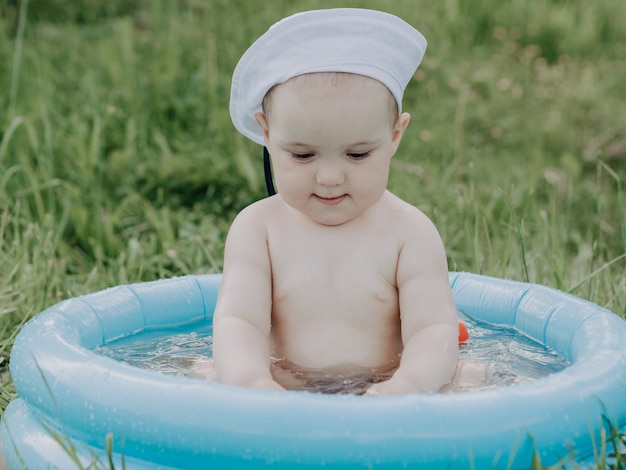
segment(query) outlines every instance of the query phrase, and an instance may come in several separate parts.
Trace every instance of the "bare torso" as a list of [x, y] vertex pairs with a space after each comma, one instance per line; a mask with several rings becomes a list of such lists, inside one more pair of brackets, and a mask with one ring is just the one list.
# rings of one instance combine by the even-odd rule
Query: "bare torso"
[[354, 221], [337, 227], [329, 227], [307, 221], [297, 212], [277, 200], [273, 201], [267, 236], [269, 254], [272, 261], [272, 336], [275, 355], [307, 368], [337, 368], [342, 366], [372, 368], [388, 368], [397, 365], [402, 348], [398, 296], [395, 277], [400, 246], [394, 214], [406, 204], [389, 194], [367, 214]]
[[[367, 388], [367, 394], [394, 394], [437, 390], [450, 379], [456, 365], [458, 330], [442, 243], [432, 223], [416, 208], [386, 191], [380, 199], [357, 217], [339, 225], [325, 225], [311, 220], [277, 196], [257, 202], [241, 213], [231, 227], [225, 258], [225, 268], [214, 321], [214, 347], [218, 377], [226, 383], [269, 389], [300, 389], [292, 380], [301, 373], [329, 374], [333, 376], [390, 373], [392, 377]], [[270, 365], [270, 355], [279, 360]]]

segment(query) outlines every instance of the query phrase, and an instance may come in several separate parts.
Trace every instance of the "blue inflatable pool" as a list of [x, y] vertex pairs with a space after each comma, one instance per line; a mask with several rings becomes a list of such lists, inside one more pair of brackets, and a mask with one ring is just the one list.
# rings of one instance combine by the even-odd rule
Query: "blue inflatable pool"
[[211, 321], [221, 276], [201, 275], [117, 287], [61, 302], [32, 319], [20, 332], [11, 354], [10, 369], [19, 397], [10, 404], [1, 422], [0, 437], [9, 469], [77, 468], [59, 442], [71, 445], [85, 467], [97, 459], [107, 464], [106, 441], [113, 443], [115, 468], [141, 469], [188, 468], [255, 468], [269, 464], [277, 468], [293, 468], [296, 464], [334, 468], [480, 468], [528, 468], [535, 450], [545, 466], [565, 458], [591, 453], [607, 420], [619, 427], [626, 422], [626, 321], [590, 302], [546, 287], [463, 273], [452, 273], [450, 277], [458, 310], [472, 318], [499, 325], [510, 325], [552, 348], [571, 362], [564, 370], [534, 382], [459, 394], [412, 395], [392, 397], [333, 396], [300, 392], [262, 392], [142, 370], [93, 353], [94, 348], [113, 339], [147, 329]]

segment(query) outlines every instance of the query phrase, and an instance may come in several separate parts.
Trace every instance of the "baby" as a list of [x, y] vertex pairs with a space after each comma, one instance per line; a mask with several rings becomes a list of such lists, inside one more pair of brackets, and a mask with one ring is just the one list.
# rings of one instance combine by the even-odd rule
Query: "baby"
[[[435, 227], [423, 213], [386, 190], [391, 160], [410, 121], [410, 114], [401, 111], [403, 90], [422, 59], [427, 43], [418, 31], [392, 14], [360, 9], [331, 9], [296, 14], [276, 24], [247, 50], [234, 72], [231, 95], [231, 114], [234, 124], [245, 135], [268, 148], [274, 173], [277, 194], [248, 206], [234, 220], [226, 241], [223, 277], [214, 319], [214, 361], [220, 383], [270, 390], [292, 389], [293, 377], [288, 371], [302, 369], [349, 375], [389, 371], [389, 379], [369, 386], [366, 395], [385, 395], [438, 392], [453, 379], [458, 361], [458, 323], [450, 287], [444, 245]], [[271, 357], [280, 358], [281, 369], [272, 365]]]

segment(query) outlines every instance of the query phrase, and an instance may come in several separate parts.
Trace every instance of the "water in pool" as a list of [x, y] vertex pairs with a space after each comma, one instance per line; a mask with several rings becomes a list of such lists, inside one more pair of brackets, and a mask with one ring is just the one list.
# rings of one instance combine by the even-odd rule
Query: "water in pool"
[[[469, 342], [461, 346], [461, 360], [485, 363], [491, 375], [484, 382], [470, 386], [454, 386], [450, 391], [461, 392], [491, 388], [532, 381], [568, 367], [567, 361], [541, 344], [511, 328], [506, 328], [490, 325], [464, 318], [470, 337]], [[212, 326], [207, 323], [197, 323], [183, 328], [151, 330], [119, 339], [96, 348], [95, 352], [137, 367], [174, 375], [197, 378], [204, 375], [197, 371], [211, 369], [203, 366], [209, 365], [212, 352]], [[296, 389], [320, 393], [348, 393], [361, 394], [373, 383], [387, 379], [393, 371], [377, 372], [360, 376], [331, 375], [309, 370], [291, 371]], [[275, 359], [273, 366], [280, 373], [282, 361]]]

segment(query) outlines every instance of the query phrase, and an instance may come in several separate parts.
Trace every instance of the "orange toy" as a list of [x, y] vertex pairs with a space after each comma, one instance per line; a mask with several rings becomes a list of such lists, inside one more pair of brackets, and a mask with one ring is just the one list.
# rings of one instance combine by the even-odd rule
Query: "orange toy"
[[469, 338], [469, 334], [467, 328], [463, 322], [459, 320], [459, 333], [458, 340], [459, 344], [462, 344], [468, 342]]

